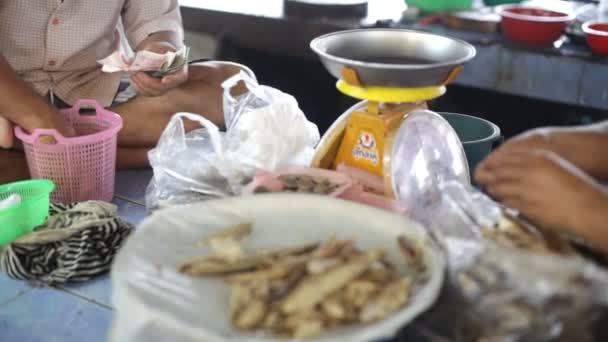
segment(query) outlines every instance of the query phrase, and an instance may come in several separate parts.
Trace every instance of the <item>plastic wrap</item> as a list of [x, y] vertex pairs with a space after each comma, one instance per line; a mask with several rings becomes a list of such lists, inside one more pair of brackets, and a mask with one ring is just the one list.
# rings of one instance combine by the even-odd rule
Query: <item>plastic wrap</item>
[[[265, 192], [285, 192], [290, 190], [284, 181], [291, 177], [299, 177], [303, 176], [315, 179], [321, 183], [320, 191], [315, 192], [319, 194], [325, 194], [332, 197], [339, 197], [344, 191], [352, 186], [352, 181], [348, 176], [338, 172], [316, 168], [304, 167], [290, 166], [278, 169], [275, 173], [265, 172], [258, 172], [251, 182], [243, 188], [243, 194], [249, 194], [258, 193], [261, 188]], [[309, 189], [305, 189], [307, 184], [303, 184], [304, 188], [299, 190], [294, 188], [291, 192], [304, 192], [315, 193], [314, 184], [308, 184]], [[294, 179], [295, 188], [300, 188], [298, 181]]]
[[[419, 329], [429, 331], [451, 341], [594, 341], [593, 325], [600, 312], [608, 302], [608, 276], [604, 269], [562, 245], [557, 244], [539, 230], [529, 236], [535, 237], [520, 242], [523, 246], [528, 244], [531, 248], [507, 246], [487, 236], [505, 224], [505, 213], [500, 206], [476, 190], [464, 186], [456, 181], [441, 185], [442, 199], [424, 214], [447, 252], [449, 263], [449, 280], [441, 302], [424, 319], [417, 323]], [[542, 243], [547, 248], [538, 248], [538, 243]], [[449, 325], [450, 329], [446, 329], [441, 323]], [[535, 229], [527, 225], [525, 229]]]
[[[361, 184], [359, 180], [353, 177], [352, 172], [348, 174], [346, 173], [315, 168], [305, 167], [292, 167], [279, 168], [275, 173], [264, 171], [258, 172], [250, 183], [243, 188], [243, 194], [248, 194], [274, 192], [302, 192], [315, 193], [321, 195], [326, 195], [360, 203], [394, 212], [404, 216], [409, 213], [409, 208], [406, 203], [367, 191], [369, 187]], [[285, 185], [286, 178], [305, 176], [311, 177], [322, 184], [318, 186], [311, 184], [302, 184], [301, 190], [297, 185], [291, 188]]]
[[[251, 77], [242, 72], [223, 82], [224, 115], [227, 129], [223, 133], [212, 123], [199, 115], [188, 113], [179, 113], [174, 115], [161, 137], [156, 148], [149, 153], [149, 159], [154, 171], [154, 176], [147, 190], [146, 203], [149, 209], [187, 203], [205, 199], [239, 194], [243, 185], [249, 181], [259, 169], [272, 171], [284, 165], [308, 165], [312, 158], [315, 146], [319, 139], [318, 127], [308, 121], [293, 97], [276, 89], [260, 85]], [[234, 98], [230, 93], [231, 88], [242, 80], [250, 91]], [[184, 118], [200, 123], [203, 128], [186, 133], [182, 122]]]

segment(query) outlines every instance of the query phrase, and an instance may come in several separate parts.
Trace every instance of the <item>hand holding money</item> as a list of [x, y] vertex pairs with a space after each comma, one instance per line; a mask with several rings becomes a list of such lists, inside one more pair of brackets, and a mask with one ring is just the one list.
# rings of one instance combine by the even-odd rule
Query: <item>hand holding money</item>
[[129, 58], [122, 52], [118, 51], [98, 62], [103, 65], [102, 71], [107, 72], [127, 72], [133, 75], [131, 77], [132, 84], [142, 96], [158, 96], [163, 94], [167, 91], [176, 87], [187, 80], [188, 76], [187, 69], [187, 64], [189, 48], [185, 46], [176, 52], [172, 44], [161, 42], [156, 42], [149, 45], [143, 50], [137, 52], [133, 57]]
[[186, 63], [188, 59], [189, 48], [184, 46], [176, 52], [171, 45], [160, 42], [151, 45], [144, 50], [139, 51], [133, 55], [120, 49], [104, 59], [98, 61], [102, 66], [102, 71], [107, 73], [122, 72], [134, 73], [143, 71], [153, 73], [155, 77], [162, 77], [172, 72], [180, 70]]

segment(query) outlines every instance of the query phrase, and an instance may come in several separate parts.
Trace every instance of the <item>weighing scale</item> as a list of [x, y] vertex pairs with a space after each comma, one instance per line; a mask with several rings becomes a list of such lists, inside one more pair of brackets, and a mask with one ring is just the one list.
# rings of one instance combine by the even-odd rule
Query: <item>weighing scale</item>
[[313, 167], [335, 169], [342, 164], [362, 170], [370, 177], [381, 177], [384, 185], [384, 195], [392, 198], [417, 200], [425, 196], [434, 196], [437, 185], [446, 180], [457, 179], [465, 183], [470, 184], [468, 164], [459, 138], [448, 122], [439, 115], [428, 110], [426, 101], [441, 97], [446, 91], [446, 86], [460, 74], [464, 64], [475, 56], [475, 49], [469, 43], [433, 34], [409, 30], [393, 29], [363, 29], [337, 32], [319, 37], [311, 42], [311, 47], [320, 57], [327, 70], [337, 78], [337, 89], [346, 95], [362, 100], [340, 116], [321, 139], [312, 163]]

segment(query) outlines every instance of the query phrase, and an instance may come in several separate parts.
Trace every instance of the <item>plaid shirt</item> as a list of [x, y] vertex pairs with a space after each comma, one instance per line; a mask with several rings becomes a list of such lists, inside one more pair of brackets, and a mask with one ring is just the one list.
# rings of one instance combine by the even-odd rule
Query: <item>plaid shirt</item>
[[42, 95], [53, 94], [71, 104], [80, 98], [94, 98], [105, 106], [109, 106], [117, 91], [121, 77], [120, 73], [109, 74], [103, 73], [97, 61], [106, 57], [119, 48], [121, 40], [126, 40], [133, 49], [152, 33], [163, 31], [178, 32], [183, 38], [183, 31], [178, 0], [0, 0], [0, 52], [23, 79], [31, 84], [36, 91]]

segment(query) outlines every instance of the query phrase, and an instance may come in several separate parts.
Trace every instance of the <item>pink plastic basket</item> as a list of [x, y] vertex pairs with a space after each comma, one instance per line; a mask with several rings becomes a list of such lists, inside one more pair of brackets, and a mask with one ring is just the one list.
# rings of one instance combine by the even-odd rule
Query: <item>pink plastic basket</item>
[[[115, 170], [117, 146], [117, 135], [122, 127], [122, 120], [120, 116], [105, 109], [94, 100], [79, 100], [72, 108], [60, 111], [77, 132], [77, 137], [66, 138], [53, 129], [35, 129], [30, 136], [18, 127], [15, 128], [15, 136], [23, 142], [25, 152], [31, 177], [49, 179], [56, 183], [56, 189], [51, 196], [52, 201], [66, 203], [78, 201], [94, 200], [111, 201], [114, 194]], [[56, 140], [55, 144], [44, 144], [39, 141], [41, 136], [52, 136]]]

